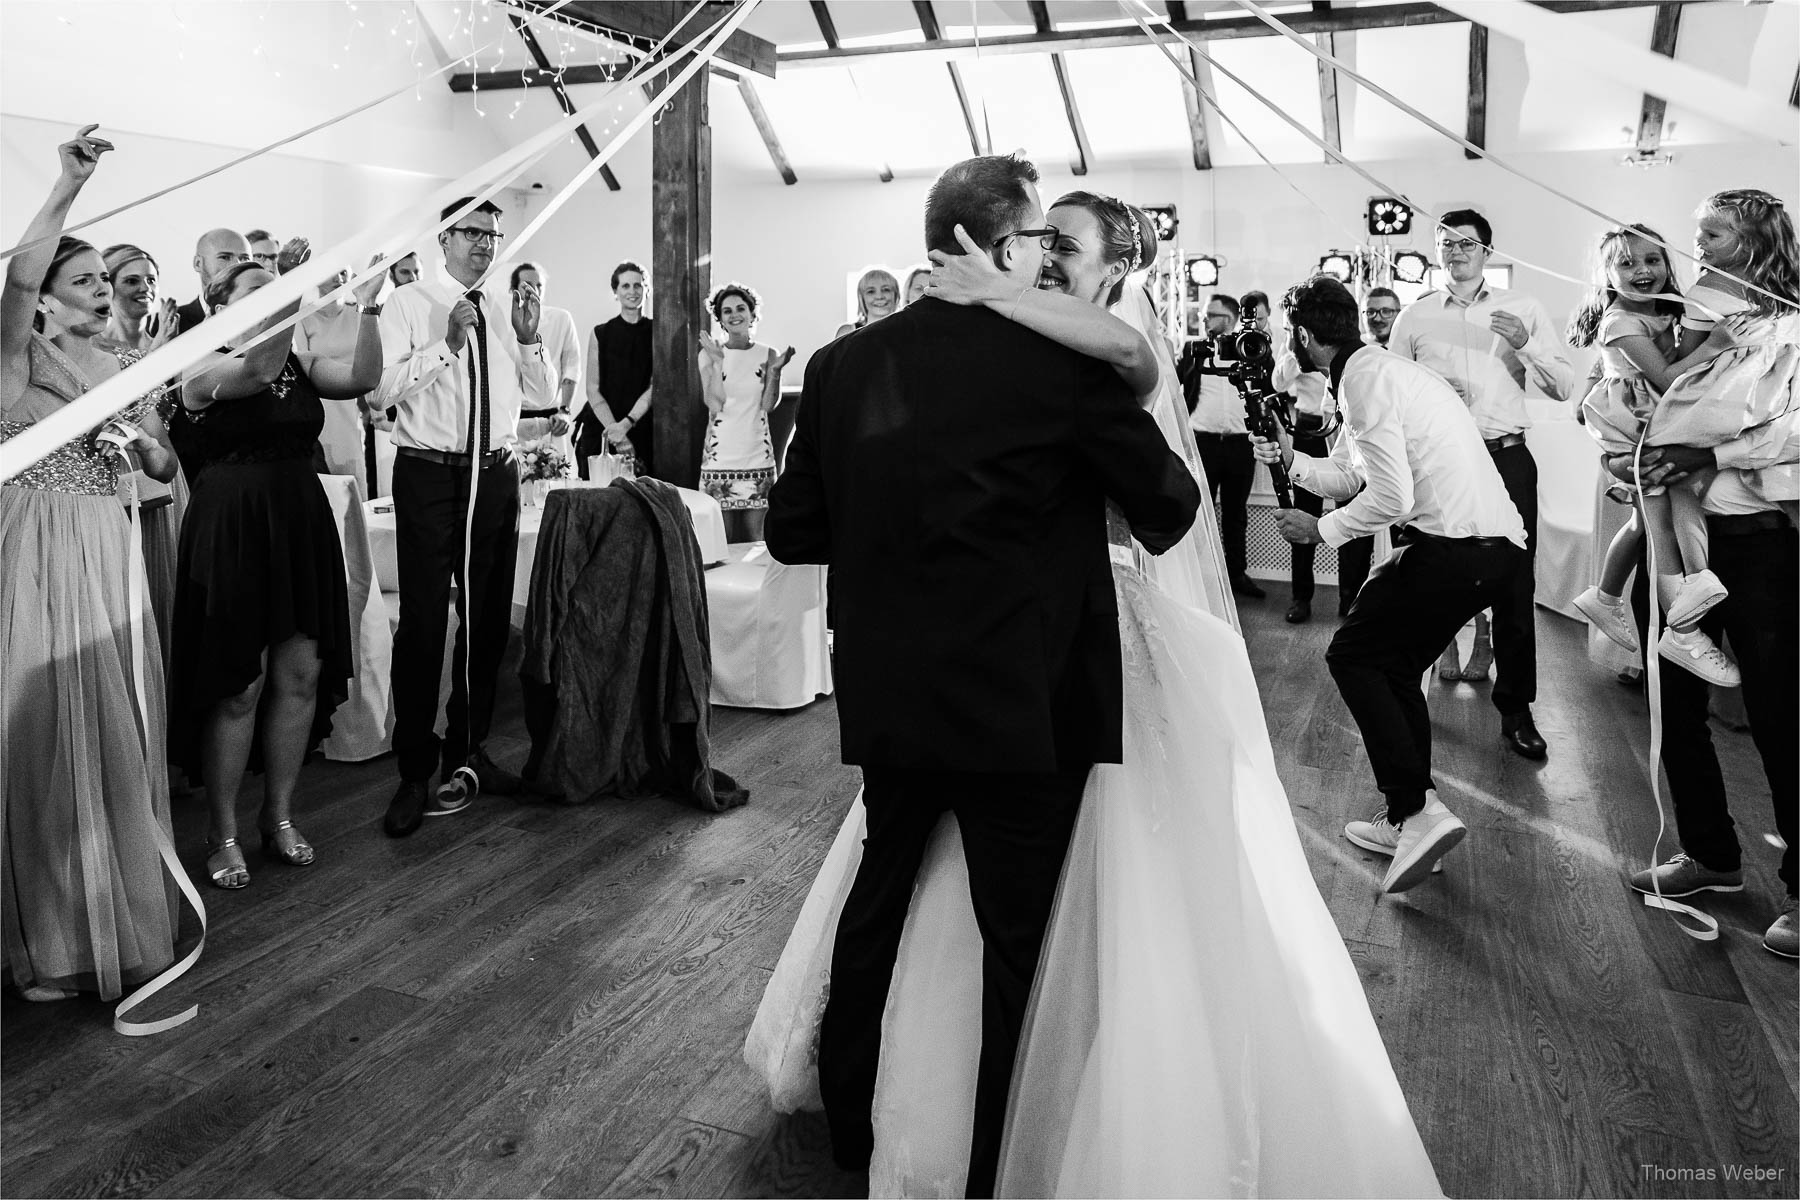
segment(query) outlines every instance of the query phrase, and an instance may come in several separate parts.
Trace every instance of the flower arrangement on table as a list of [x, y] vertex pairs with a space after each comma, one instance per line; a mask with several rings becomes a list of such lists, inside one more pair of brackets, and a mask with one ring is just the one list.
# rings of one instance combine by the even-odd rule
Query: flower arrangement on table
[[539, 438], [525, 440], [518, 443], [517, 449], [521, 481], [546, 481], [567, 478], [573, 474], [573, 463], [571, 458], [551, 435]]

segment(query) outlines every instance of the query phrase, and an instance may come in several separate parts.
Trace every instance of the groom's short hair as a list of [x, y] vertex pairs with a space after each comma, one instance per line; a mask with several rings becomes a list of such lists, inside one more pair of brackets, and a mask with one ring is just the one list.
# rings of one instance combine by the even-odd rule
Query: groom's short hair
[[1018, 228], [1031, 204], [1024, 185], [1038, 183], [1039, 173], [1030, 161], [1015, 155], [974, 157], [957, 163], [946, 169], [934, 182], [928, 194], [925, 215], [926, 248], [960, 256], [965, 251], [953, 232], [959, 223], [973, 240], [984, 248]]

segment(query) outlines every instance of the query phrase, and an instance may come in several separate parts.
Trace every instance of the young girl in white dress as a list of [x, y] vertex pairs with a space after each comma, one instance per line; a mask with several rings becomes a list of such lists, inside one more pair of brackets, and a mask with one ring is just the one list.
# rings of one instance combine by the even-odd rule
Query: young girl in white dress
[[[1114, 578], [1119, 603], [1125, 694], [1123, 763], [1093, 769], [1068, 854], [1018, 1053], [997, 1185], [1000, 1196], [1440, 1195], [1436, 1178], [1395, 1078], [1348, 953], [1312, 880], [1276, 769], [1244, 643], [1237, 631], [1211, 513], [1202, 512], [1186, 540], [1156, 560], [1138, 551], [1114, 522]], [[912, 901], [886, 1009], [875, 1102], [871, 1196], [951, 1196], [965, 1193], [981, 1022], [981, 952], [957, 828], [949, 817], [936, 830]], [[930, 293], [958, 303], [983, 303], [1065, 344], [1113, 362], [1140, 393], [1183, 458], [1199, 473], [1168, 351], [1147, 296], [1127, 278], [1157, 251], [1148, 217], [1113, 199], [1075, 192], [1046, 214], [1061, 235], [1046, 260], [1042, 290], [1020, 294], [965, 237], [968, 256], [941, 261]], [[768, 986], [744, 1048], [780, 1111], [819, 1107], [815, 1051], [836, 922], [860, 858], [863, 818], [859, 802], [839, 831]]]

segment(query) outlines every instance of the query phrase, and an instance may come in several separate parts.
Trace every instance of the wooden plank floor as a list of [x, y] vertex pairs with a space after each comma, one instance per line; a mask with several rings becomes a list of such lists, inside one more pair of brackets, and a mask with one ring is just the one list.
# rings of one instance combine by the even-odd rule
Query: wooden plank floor
[[[296, 810], [320, 861], [303, 871], [251, 858], [252, 886], [234, 894], [203, 887], [213, 926], [206, 954], [163, 1011], [197, 999], [200, 1019], [153, 1039], [119, 1038], [96, 1000], [31, 1006], [8, 994], [0, 1018], [0, 1188], [8, 1195], [422, 1196], [427, 1195], [850, 1195], [861, 1181], [833, 1169], [821, 1119], [773, 1116], [738, 1053], [747, 1024], [811, 879], [857, 789], [857, 773], [837, 763], [835, 712], [829, 701], [790, 715], [718, 711], [715, 762], [749, 784], [751, 805], [720, 817], [657, 801], [560, 808], [492, 800], [398, 842], [380, 835], [393, 764], [309, 765]], [[1443, 875], [1402, 898], [1377, 897], [1380, 862], [1341, 841], [1342, 821], [1374, 810], [1376, 797], [1355, 731], [1321, 663], [1334, 621], [1287, 627], [1274, 595], [1243, 614], [1274, 744], [1315, 877], [1346, 939], [1442, 1183], [1452, 1196], [1795, 1196], [1797, 972], [1757, 946], [1778, 892], [1765, 785], [1746, 734], [1716, 732], [1746, 849], [1747, 891], [1702, 902], [1726, 929], [1719, 943], [1695, 943], [1636, 901], [1621, 875], [1649, 859], [1658, 821], [1647, 787], [1645, 700], [1586, 662], [1576, 625], [1539, 613], [1544, 694], [1536, 710], [1552, 759], [1538, 767], [1506, 752], [1484, 686], [1431, 684], [1439, 781], [1472, 832]], [[524, 753], [516, 690], [508, 692], [493, 749], [504, 762]], [[197, 876], [203, 817], [199, 796], [178, 802], [178, 837]]]

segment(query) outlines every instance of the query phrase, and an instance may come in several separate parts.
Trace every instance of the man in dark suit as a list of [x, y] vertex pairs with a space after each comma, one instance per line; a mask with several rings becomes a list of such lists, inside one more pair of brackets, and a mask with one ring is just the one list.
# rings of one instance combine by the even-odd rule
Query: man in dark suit
[[[839, 922], [820, 1048], [820, 1080], [836, 1158], [847, 1169], [867, 1168], [873, 1144], [871, 1114], [885, 1001], [916, 876], [929, 835], [945, 811], [958, 817], [984, 950], [983, 1028], [968, 1195], [991, 1195], [1013, 1061], [1045, 929], [1083, 789], [1093, 763], [1120, 761], [1122, 689], [1117, 613], [1105, 528], [1106, 501], [1116, 502], [1142, 545], [1161, 553], [1188, 531], [1199, 503], [1196, 482], [1111, 368], [1057, 345], [985, 308], [958, 307], [930, 296], [825, 348], [811, 359], [785, 471], [772, 489], [766, 538], [778, 561], [832, 565], [836, 671], [843, 760], [863, 767], [868, 829], [861, 865]], [[959, 255], [958, 224], [1025, 290], [1033, 286], [1048, 241], [1033, 165], [1017, 158], [985, 156], [951, 166], [930, 189], [925, 219], [928, 248]]]
[[203, 234], [198, 241], [192, 265], [200, 279], [200, 292], [196, 299], [178, 307], [179, 329], [185, 331], [195, 328], [209, 315], [204, 298], [213, 281], [237, 263], [249, 260], [251, 256], [249, 245], [244, 236], [230, 229], [218, 228]]

